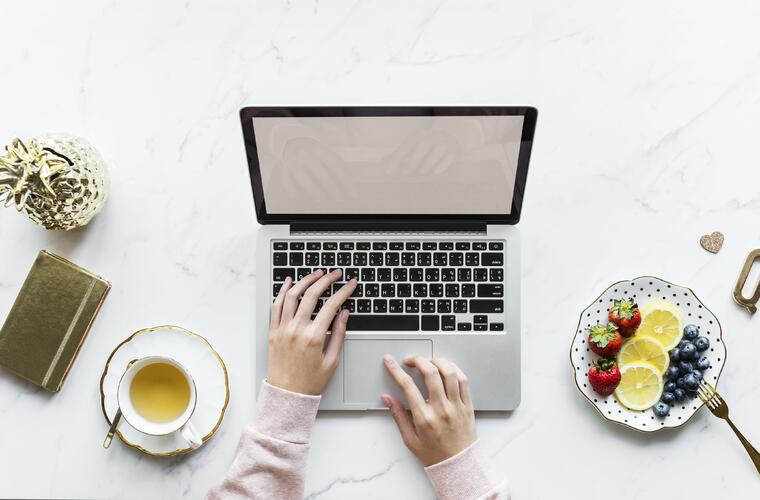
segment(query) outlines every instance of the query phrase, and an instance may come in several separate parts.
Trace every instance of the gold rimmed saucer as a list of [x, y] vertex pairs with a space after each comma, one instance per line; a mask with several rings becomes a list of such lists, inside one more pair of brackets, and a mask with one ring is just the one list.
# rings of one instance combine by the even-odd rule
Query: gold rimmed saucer
[[617, 401], [614, 395], [604, 397], [595, 393], [588, 382], [587, 372], [598, 356], [590, 350], [587, 344], [586, 328], [597, 323], [607, 323], [609, 310], [614, 299], [633, 298], [641, 308], [652, 302], [663, 301], [671, 303], [680, 310], [685, 324], [694, 324], [698, 326], [701, 334], [710, 340], [710, 348], [702, 354], [710, 360], [711, 368], [704, 373], [705, 380], [716, 386], [726, 360], [726, 348], [723, 341], [722, 328], [716, 316], [701, 302], [690, 288], [677, 285], [653, 276], [643, 276], [632, 279], [616, 282], [611, 285], [592, 303], [582, 312], [574, 334], [570, 350], [570, 361], [573, 368], [576, 385], [585, 398], [597, 411], [605, 419], [641, 432], [653, 432], [665, 428], [677, 428], [687, 422], [703, 404], [697, 397], [673, 404], [668, 416], [664, 418], [656, 417], [651, 409], [642, 411], [630, 410]]
[[[226, 367], [222, 359], [205, 338], [189, 330], [177, 326], [165, 325], [139, 330], [119, 344], [112, 352], [106, 362], [100, 383], [101, 403], [104, 415], [109, 427], [118, 409], [116, 397], [119, 381], [127, 366], [133, 360], [148, 356], [168, 356], [176, 360], [188, 370], [194, 379], [198, 393], [197, 407], [191, 418], [192, 423], [201, 435], [204, 443], [212, 437], [221, 424], [229, 401], [229, 381]], [[139, 432], [122, 419], [115, 434], [127, 445], [151, 456], [173, 456], [193, 451], [178, 433], [161, 436], [153, 436]]]

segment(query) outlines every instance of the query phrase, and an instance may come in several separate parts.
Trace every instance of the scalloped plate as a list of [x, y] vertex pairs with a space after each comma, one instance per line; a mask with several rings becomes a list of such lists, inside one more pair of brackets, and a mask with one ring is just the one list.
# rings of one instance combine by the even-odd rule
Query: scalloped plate
[[676, 285], [656, 277], [644, 276], [629, 280], [621, 281], [611, 285], [590, 305], [581, 314], [570, 349], [570, 359], [577, 387], [603, 418], [641, 432], [652, 432], [665, 428], [676, 428], [687, 422], [703, 404], [698, 398], [688, 399], [680, 403], [676, 402], [666, 418], [657, 418], [651, 409], [640, 411], [629, 410], [617, 401], [614, 395], [603, 397], [594, 392], [587, 380], [587, 373], [593, 362], [600, 357], [588, 348], [585, 329], [596, 323], [606, 323], [608, 311], [614, 299], [632, 297], [641, 308], [654, 301], [666, 301], [676, 306], [683, 316], [684, 325], [695, 324], [700, 328], [700, 335], [705, 336], [710, 340], [710, 348], [703, 353], [710, 360], [712, 367], [703, 374], [706, 381], [716, 387], [726, 359], [726, 349], [722, 336], [722, 328], [717, 318], [697, 297], [691, 289]]

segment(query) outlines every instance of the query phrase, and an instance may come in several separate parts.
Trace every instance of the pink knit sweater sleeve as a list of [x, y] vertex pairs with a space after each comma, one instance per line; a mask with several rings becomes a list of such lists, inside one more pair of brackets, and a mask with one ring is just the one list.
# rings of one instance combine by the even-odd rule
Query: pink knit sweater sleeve
[[[223, 481], [208, 493], [207, 500], [230, 499], [247, 499], [290, 500], [303, 498], [305, 472], [311, 432], [321, 397], [294, 393], [270, 385], [263, 382], [258, 400], [256, 422], [244, 430], [232, 465]], [[502, 500], [510, 498], [506, 484], [498, 481], [491, 470], [489, 459], [482, 453], [477, 442], [455, 456], [425, 469], [440, 500]]]

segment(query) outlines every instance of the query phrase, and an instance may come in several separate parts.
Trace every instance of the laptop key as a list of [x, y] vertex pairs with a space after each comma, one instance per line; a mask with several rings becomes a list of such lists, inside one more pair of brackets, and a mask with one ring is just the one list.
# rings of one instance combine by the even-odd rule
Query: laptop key
[[344, 276], [346, 280], [349, 280], [356, 277], [357, 281], [360, 277], [359, 268], [349, 267], [345, 269], [345, 274]]
[[371, 248], [371, 244], [368, 242], [360, 242], [356, 243], [356, 249], [359, 250], [370, 250]]
[[447, 284], [445, 288], [445, 296], [448, 297], [459, 297], [460, 295], [460, 289], [459, 284], [455, 283], [453, 284]]
[[[372, 306], [371, 305], [371, 301], [366, 299], [360, 299], [362, 300], [357, 300], [357, 312], [360, 313], [370, 313], [371, 311]], [[356, 317], [349, 316], [349, 324], [351, 320], [351, 319]]]
[[371, 252], [369, 255], [369, 262], [371, 266], [382, 266], [383, 264], [383, 253], [379, 252]]
[[273, 249], [276, 250], [287, 250], [288, 246], [287, 243], [283, 242], [274, 242], [273, 245]]
[[412, 291], [411, 285], [407, 283], [400, 283], [402, 284], [397, 284], [397, 296], [400, 297], [411, 297]]
[[387, 311], [387, 307], [388, 305], [386, 300], [384, 299], [374, 299], [373, 302], [373, 313], [386, 313]]
[[321, 254], [321, 265], [324, 266], [334, 266], [336, 261], [336, 254], [332, 252], [325, 252]]
[[299, 268], [297, 271], [296, 276], [297, 274], [297, 280], [301, 280], [310, 274], [312, 273], [311, 268]]
[[287, 254], [283, 252], [274, 252], [272, 261], [274, 266], [284, 266], [288, 264]]
[[337, 242], [325, 242], [323, 245], [323, 249], [326, 250], [333, 251], [338, 249], [338, 245]]
[[366, 283], [364, 289], [364, 293], [365, 297], [378, 297], [379, 295], [379, 285], [376, 283]]
[[401, 242], [390, 242], [389, 245], [389, 249], [392, 250], [403, 250], [404, 248], [404, 244]]
[[415, 265], [415, 254], [410, 252], [405, 252], [401, 254], [401, 261], [402, 265], [407, 267]]
[[504, 262], [503, 263], [504, 253], [482, 253], [481, 256], [482, 266], [503, 266]]
[[389, 252], [385, 254], [385, 266], [392, 267], [398, 266], [400, 261], [400, 254], [397, 252]]
[[427, 252], [421, 252], [417, 254], [417, 266], [424, 267], [430, 266], [432, 261], [432, 257], [431, 253]]
[[424, 277], [422, 268], [412, 268], [409, 272], [410, 281], [423, 281]]
[[504, 329], [504, 324], [499, 322], [497, 323], [490, 323], [489, 328], [490, 326], [490, 331], [503, 331]]
[[476, 288], [474, 284], [464, 284], [462, 285], [461, 286], [461, 296], [464, 297], [470, 298], [475, 297], [476, 293]]
[[419, 331], [419, 315], [411, 315], [407, 314], [401, 315], [359, 315], [349, 316], [346, 329], [349, 331], [370, 331], [374, 330], [383, 331]]
[[456, 279], [456, 273], [455, 269], [451, 268], [443, 268], [441, 271], [441, 281], [448, 282], [455, 281]]
[[352, 262], [352, 260], [351, 253], [347, 252], [341, 252], [337, 254], [337, 261], [338, 265], [343, 266], [350, 266]]
[[488, 319], [487, 315], [475, 315], [474, 318], [474, 323], [483, 323], [487, 324], [488, 323]]
[[390, 268], [381, 268], [377, 270], [377, 280], [379, 281], [388, 282], [386, 281], [391, 281], [392, 276], [392, 272]]
[[478, 268], [474, 270], [474, 281], [476, 282], [480, 282], [487, 281], [488, 279], [488, 270], [483, 268]]
[[432, 297], [443, 297], [444, 293], [444, 291], [443, 284], [439, 283], [431, 283], [429, 286], [429, 296]]
[[452, 301], [454, 306], [453, 309], [455, 313], [467, 313], [467, 301], [465, 300], [460, 299]]
[[354, 313], [356, 308], [355, 301], [355, 299], [348, 299], [344, 304], [344, 308], [348, 310], [349, 312], [350, 313]]
[[436, 304], [435, 300], [431, 299], [425, 299], [421, 301], [421, 309], [422, 313], [435, 313], [436, 311]]
[[407, 281], [407, 276], [408, 276], [406, 268], [394, 268], [393, 271], [393, 280], [397, 282], [403, 282]]
[[422, 298], [427, 297], [427, 284], [421, 283], [419, 284], [414, 284], [413, 289], [413, 296], [418, 298]]
[[277, 296], [282, 286], [282, 283], [277, 283], [273, 284], [273, 296]]
[[372, 245], [372, 249], [375, 250], [386, 250], [387, 248], [387, 243], [385, 242], [374, 242]]
[[415, 299], [406, 299], [405, 302], [405, 312], [408, 313], [418, 313], [419, 311], [419, 300]]
[[307, 252], [305, 255], [305, 264], [309, 266], [318, 266], [320, 263], [320, 257], [319, 253], [315, 252]]
[[439, 299], [437, 302], [437, 312], [442, 314], [446, 314], [451, 312], [451, 301], [446, 299]]
[[403, 313], [404, 309], [404, 307], [403, 300], [399, 299], [391, 299], [393, 300], [389, 300], [389, 312], [394, 313]]
[[488, 327], [488, 325], [486, 324], [474, 324], [474, 331], [487, 331]]
[[499, 299], [500, 300], [488, 299], [470, 299], [470, 311], [473, 313], [504, 313], [504, 301]]
[[460, 331], [471, 331], [472, 329], [472, 323], [461, 322], [457, 324], [457, 330]]
[[433, 255], [433, 265], [439, 267], [448, 266], [448, 254], [444, 252], [434, 252]]
[[451, 315], [445, 315], [441, 317], [441, 330], [446, 331], [451, 331], [455, 330], [455, 316]]
[[290, 244], [289, 246], [290, 250], [304, 250], [304, 243], [302, 242], [290, 242]]
[[390, 298], [395, 297], [395, 289], [396, 285], [391, 283], [385, 283], [381, 285], [381, 296], [383, 297]]
[[364, 281], [375, 281], [375, 269], [369, 268], [363, 268], [361, 271], [361, 280]]
[[285, 280], [285, 278], [289, 276], [291, 279], [295, 279], [295, 268], [273, 268], [273, 281], [277, 281], [281, 282]]
[[307, 250], [320, 250], [321, 248], [321, 243], [319, 242], [307, 242], [306, 247]]
[[[358, 267], [362, 267], [367, 265], [367, 262], [368, 254], [364, 252], [358, 252], [353, 254], [353, 266]], [[357, 248], [359, 244], [357, 242]]]
[[420, 250], [420, 243], [418, 242], [407, 242], [405, 246], [406, 250], [413, 250], [415, 251]]
[[459, 252], [453, 252], [449, 254], [449, 265], [452, 266], [462, 266], [464, 261], [464, 257], [463, 253]]
[[467, 268], [461, 268], [457, 270], [457, 281], [462, 282], [467, 282], [471, 281], [472, 270]]
[[302, 266], [304, 262], [304, 254], [300, 252], [291, 252], [289, 256], [289, 265], [292, 266]]
[[430, 282], [440, 281], [439, 280], [440, 276], [439, 274], [439, 270], [435, 268], [426, 268], [425, 271], [425, 281]]
[[352, 242], [341, 242], [339, 246], [340, 250], [354, 250], [354, 243]]
[[501, 297], [504, 295], [503, 286], [502, 284], [480, 284], [477, 286], [478, 292], [478, 297]]
[[489, 245], [489, 250], [503, 250], [504, 246], [503, 247], [503, 242], [490, 242]]
[[421, 323], [423, 331], [437, 331], [440, 329], [439, 324], [439, 316], [435, 315], [423, 315]]
[[475, 267], [480, 265], [480, 260], [479, 258], [480, 254], [476, 252], [469, 252], [465, 254], [465, 263], [466, 265], [471, 267]]
[[452, 250], [454, 249], [454, 245], [453, 242], [443, 242], [439, 243], [439, 249], [442, 250]]
[[493, 268], [495, 269], [490, 269], [489, 275], [490, 277], [490, 281], [493, 281], [500, 282], [504, 281], [503, 269], [501, 268]]
[[478, 251], [486, 250], [487, 248], [487, 244], [484, 242], [474, 242], [472, 245], [473, 250], [480, 250]]
[[355, 288], [351, 295], [351, 297], [363, 297], [364, 295], [363, 285], [362, 283], [358, 283]]
[[455, 246], [456, 250], [461, 250], [465, 251], [470, 250], [470, 243], [468, 242], [456, 242]]
[[437, 248], [437, 243], [435, 242], [423, 242], [422, 245], [422, 249], [425, 250], [436, 250]]

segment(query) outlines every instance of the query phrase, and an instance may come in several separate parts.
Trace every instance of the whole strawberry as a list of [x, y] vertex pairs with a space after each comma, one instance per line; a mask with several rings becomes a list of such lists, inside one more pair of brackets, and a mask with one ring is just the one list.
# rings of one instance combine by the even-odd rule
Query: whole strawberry
[[605, 325], [598, 324], [586, 329], [589, 334], [588, 339], [589, 346], [592, 351], [604, 357], [614, 358], [618, 353], [622, 346], [622, 338], [615, 323], [609, 323]]
[[613, 307], [609, 309], [608, 317], [609, 321], [617, 325], [619, 331], [624, 337], [628, 337], [634, 334], [641, 322], [641, 313], [636, 303], [631, 298], [613, 301]]
[[621, 375], [618, 367], [614, 359], [601, 358], [589, 369], [588, 378], [593, 390], [603, 397], [612, 394], [621, 381]]

